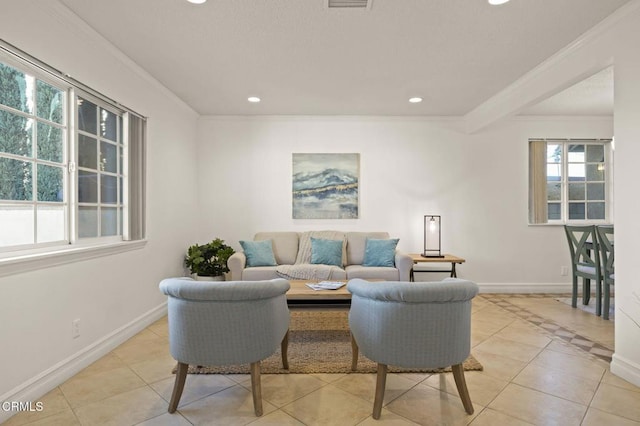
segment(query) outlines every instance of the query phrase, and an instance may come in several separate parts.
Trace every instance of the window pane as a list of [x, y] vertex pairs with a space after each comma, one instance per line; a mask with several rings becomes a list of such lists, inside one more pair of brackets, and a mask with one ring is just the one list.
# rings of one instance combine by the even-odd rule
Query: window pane
[[97, 139], [82, 135], [79, 135], [78, 154], [78, 163], [79, 167], [84, 167], [93, 169], [97, 171]]
[[603, 165], [593, 164], [588, 164], [587, 166], [586, 164], [587, 176], [587, 180], [592, 181], [604, 181], [604, 169]]
[[98, 189], [97, 180], [98, 180], [97, 173], [79, 170], [78, 175], [78, 201], [82, 203], [97, 203], [98, 199], [97, 193]]
[[33, 163], [31, 162], [0, 157], [0, 200], [17, 200], [30, 201], [33, 199], [32, 194], [32, 183]]
[[62, 163], [63, 159], [63, 134], [61, 129], [41, 122], [37, 123], [37, 155], [38, 159], [52, 161]]
[[36, 94], [37, 104], [37, 116], [44, 119], [60, 124], [63, 122], [63, 93], [62, 91], [39, 80], [37, 80]]
[[552, 181], [560, 181], [562, 174], [562, 166], [558, 164], [547, 164], [547, 180]]
[[578, 220], [585, 219], [585, 204], [583, 203], [569, 203], [569, 219], [572, 220]]
[[587, 200], [605, 200], [605, 187], [604, 183], [587, 183]]
[[0, 205], [0, 246], [6, 247], [7, 246], [30, 244], [34, 244], [34, 219], [33, 206], [4, 205]]
[[113, 141], [117, 141], [117, 116], [114, 114], [104, 109], [101, 109], [101, 136], [105, 138]]
[[33, 120], [6, 111], [0, 110], [0, 152], [10, 153], [12, 154], [30, 157], [32, 156], [32, 138]]
[[33, 114], [33, 90], [34, 78], [0, 62], [0, 103], [23, 112]]
[[561, 204], [559, 203], [548, 203], [548, 219], [551, 220], [560, 220], [561, 218]]
[[583, 164], [569, 164], [568, 167], [568, 177], [569, 181], [584, 181], [585, 179], [585, 165]]
[[63, 187], [63, 168], [50, 166], [41, 164], [37, 164], [37, 169], [38, 173], [37, 178], [37, 191], [38, 201], [62, 202], [64, 200]]
[[101, 171], [105, 171], [113, 173], [117, 173], [117, 167], [118, 169], [117, 160], [118, 162], [117, 153], [117, 149], [116, 145], [105, 142], [101, 142], [101, 151], [100, 160], [101, 158], [100, 169]]
[[101, 208], [101, 236], [108, 236], [117, 235], [117, 208]]
[[605, 202], [592, 202], [587, 204], [587, 219], [600, 219], [605, 220]]
[[117, 197], [117, 178], [113, 176], [101, 175], [101, 203], [116, 204], [118, 200]]
[[78, 128], [81, 130], [92, 134], [97, 135], [97, 106], [94, 104], [86, 100], [87, 99], [78, 98]]
[[550, 163], [560, 163], [562, 158], [562, 145], [558, 144], [547, 144], [547, 162]]
[[585, 145], [581, 144], [570, 144], [568, 148], [568, 162], [572, 163], [573, 162], [585, 162]]
[[561, 184], [559, 183], [548, 183], [547, 186], [547, 200], [552, 201], [557, 201], [561, 200]]
[[585, 184], [583, 183], [571, 183], [568, 185], [569, 191], [569, 200], [585, 200]]
[[604, 146], [602, 145], [587, 145], [587, 162], [604, 162]]
[[81, 238], [98, 237], [98, 207], [87, 207], [79, 206], [78, 209], [78, 236]]
[[43, 205], [39, 205], [37, 208], [37, 242], [39, 243], [57, 241], [61, 241], [65, 239], [65, 214], [63, 206]]

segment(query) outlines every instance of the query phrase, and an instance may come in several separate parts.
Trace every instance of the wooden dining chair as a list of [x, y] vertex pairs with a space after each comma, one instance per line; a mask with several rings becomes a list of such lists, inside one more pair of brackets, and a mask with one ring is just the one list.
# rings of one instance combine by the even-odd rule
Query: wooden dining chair
[[613, 240], [614, 230], [613, 226], [598, 226], [597, 229], [598, 239], [598, 243], [600, 250], [600, 256], [603, 281], [603, 298], [602, 315], [603, 319], [609, 319], [611, 286], [615, 284], [614, 248], [614, 244]]
[[583, 284], [582, 293], [584, 305], [588, 305], [590, 300], [591, 288], [590, 282], [594, 279], [596, 290], [596, 315], [601, 316], [601, 288], [601, 268], [596, 227], [594, 225], [580, 226], [565, 225], [565, 231], [569, 245], [572, 267], [572, 307], [577, 308], [578, 278], [582, 278]]

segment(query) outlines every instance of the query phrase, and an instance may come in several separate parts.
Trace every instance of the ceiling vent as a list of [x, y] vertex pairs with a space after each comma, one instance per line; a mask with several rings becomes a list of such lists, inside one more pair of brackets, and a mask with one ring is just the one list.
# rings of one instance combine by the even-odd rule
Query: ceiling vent
[[374, 0], [325, 0], [327, 8], [332, 9], [332, 8], [355, 9], [371, 9], [371, 5]]

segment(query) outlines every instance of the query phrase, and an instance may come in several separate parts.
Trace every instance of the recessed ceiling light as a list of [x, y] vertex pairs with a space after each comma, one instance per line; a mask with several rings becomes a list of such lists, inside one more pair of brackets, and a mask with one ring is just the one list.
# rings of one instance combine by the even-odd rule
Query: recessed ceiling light
[[488, 0], [489, 4], [494, 5], [500, 5], [508, 2], [510, 0]]
[[256, 103], [260, 102], [262, 100], [258, 97], [252, 96], [247, 99], [249, 102]]
[[186, 0], [189, 2], [195, 4], [202, 4], [206, 2], [208, 0]]
[[423, 98], [419, 97], [413, 97], [409, 99], [410, 104], [411, 103], [419, 103], [423, 101]]

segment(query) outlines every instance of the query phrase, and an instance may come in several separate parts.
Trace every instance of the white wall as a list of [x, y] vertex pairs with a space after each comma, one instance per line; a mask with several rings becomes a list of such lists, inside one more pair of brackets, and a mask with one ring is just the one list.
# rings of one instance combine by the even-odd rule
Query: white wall
[[[196, 234], [192, 216], [196, 207], [195, 172], [197, 115], [120, 53], [114, 49], [55, 2], [39, 2], [16, 0], [3, 0], [0, 16], [1, 38], [74, 77], [84, 83], [148, 117], [148, 243], [144, 248], [124, 253], [40, 270], [2, 277], [0, 281], [0, 340], [2, 344], [0, 368], [0, 401], [22, 395], [37, 397], [36, 393], [55, 383], [48, 383], [30, 390], [25, 387], [32, 380], [65, 364], [124, 326], [149, 313], [161, 314], [166, 298], [158, 291], [158, 282], [164, 277], [182, 275], [182, 257], [187, 246], [193, 242]], [[71, 339], [71, 320], [81, 318], [81, 337]]]
[[[409, 252], [420, 252], [422, 247], [422, 222], [424, 214], [441, 214], [443, 226], [442, 245], [444, 251], [466, 258], [467, 262], [459, 270], [459, 276], [471, 279], [491, 290], [513, 289], [547, 291], [560, 288], [569, 291], [569, 277], [560, 276], [561, 265], [570, 265], [566, 239], [562, 226], [528, 226], [528, 139], [542, 137], [569, 138], [610, 138], [612, 134], [612, 118], [566, 119], [515, 119], [475, 135], [468, 135], [460, 131], [461, 121], [447, 119], [435, 120], [415, 118], [264, 117], [260, 118], [220, 117], [203, 117], [199, 123], [199, 176], [201, 199], [201, 221], [210, 236], [219, 236], [238, 249], [240, 239], [251, 239], [256, 231], [328, 229], [353, 230], [384, 230], [400, 238], [399, 248]], [[292, 152], [360, 152], [360, 218], [356, 220], [293, 220], [291, 212], [291, 172]]]

